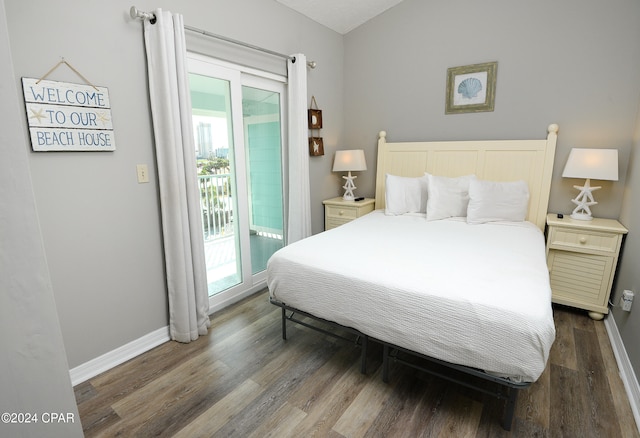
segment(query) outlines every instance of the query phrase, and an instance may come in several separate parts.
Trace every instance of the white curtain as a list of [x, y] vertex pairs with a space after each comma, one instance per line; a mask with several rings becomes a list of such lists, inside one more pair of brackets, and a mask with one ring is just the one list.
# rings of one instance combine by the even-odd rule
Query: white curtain
[[200, 215], [199, 192], [197, 179], [190, 98], [186, 62], [186, 48], [182, 15], [156, 9], [156, 24], [144, 21], [144, 35], [148, 67], [149, 87], [158, 171], [168, 293], [170, 337], [178, 342], [189, 342], [207, 333], [210, 325], [208, 314], [209, 308], [203, 235]]
[[310, 189], [309, 172], [308, 136], [307, 117], [307, 73], [306, 69], [307, 63], [305, 55], [301, 54], [294, 54], [295, 62], [288, 60], [288, 116], [289, 120], [288, 153], [288, 171], [287, 240], [289, 244], [311, 235]]

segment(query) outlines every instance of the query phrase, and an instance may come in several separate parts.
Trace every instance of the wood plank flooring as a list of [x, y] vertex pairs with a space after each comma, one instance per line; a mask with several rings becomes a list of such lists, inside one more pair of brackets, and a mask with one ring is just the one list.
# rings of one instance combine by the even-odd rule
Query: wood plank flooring
[[640, 437], [602, 321], [592, 321], [585, 313], [562, 307], [554, 308], [557, 336], [545, 371], [538, 382], [520, 393], [511, 433], [499, 426], [504, 402], [398, 364], [392, 365], [388, 385], [381, 379], [381, 348], [374, 344], [369, 347], [366, 376], [360, 373], [360, 349], [353, 343], [335, 339], [300, 326], [289, 325], [287, 342], [281, 339], [280, 309], [268, 303], [268, 293], [262, 291], [227, 309], [213, 315], [210, 334], [189, 344], [169, 342], [77, 386], [75, 392], [85, 437], [139, 436], [216, 437], [467, 437]]

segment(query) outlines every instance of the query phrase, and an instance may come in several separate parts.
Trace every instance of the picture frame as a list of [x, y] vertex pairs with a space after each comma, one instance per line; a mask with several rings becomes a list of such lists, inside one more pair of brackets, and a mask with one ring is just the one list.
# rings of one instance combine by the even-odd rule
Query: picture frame
[[308, 123], [309, 129], [321, 129], [322, 127], [322, 111], [318, 109], [309, 109], [308, 112]]
[[483, 112], [490, 112], [494, 111], [495, 103], [495, 95], [497, 72], [497, 62], [489, 62], [485, 63], [454, 67], [447, 69], [446, 100], [445, 114], [453, 114]]
[[320, 137], [310, 137], [309, 140], [309, 154], [312, 156], [323, 156], [324, 154], [323, 139]]

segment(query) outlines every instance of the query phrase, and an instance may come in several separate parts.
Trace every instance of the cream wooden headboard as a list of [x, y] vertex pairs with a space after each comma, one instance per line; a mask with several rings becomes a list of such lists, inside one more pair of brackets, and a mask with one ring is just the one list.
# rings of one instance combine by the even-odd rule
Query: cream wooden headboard
[[376, 186], [376, 209], [385, 208], [385, 174], [414, 177], [422, 176], [426, 172], [435, 175], [454, 177], [465, 175], [474, 174], [481, 179], [495, 181], [510, 181], [523, 180], [528, 183], [530, 193], [529, 210], [527, 219], [544, 230], [554, 161], [558, 127], [557, 123], [548, 126], [547, 138], [539, 140], [456, 141], [391, 143], [386, 141], [386, 131], [379, 132]]

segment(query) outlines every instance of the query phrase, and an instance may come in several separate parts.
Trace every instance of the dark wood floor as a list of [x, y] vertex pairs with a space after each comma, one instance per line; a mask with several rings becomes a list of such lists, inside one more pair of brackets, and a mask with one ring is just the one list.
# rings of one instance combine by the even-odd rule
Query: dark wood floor
[[381, 349], [374, 345], [370, 350], [366, 375], [360, 374], [359, 349], [352, 343], [332, 338], [299, 326], [290, 326], [288, 340], [281, 340], [280, 309], [268, 303], [268, 294], [264, 291], [212, 316], [210, 335], [189, 344], [168, 342], [132, 360], [77, 386], [75, 391], [85, 435], [89, 437], [98, 436], [267, 437], [433, 437], [437, 436], [466, 437], [635, 437], [639, 436], [603, 323], [591, 320], [583, 313], [560, 307], [554, 309], [557, 335], [546, 369], [539, 381], [520, 393], [511, 434], [500, 427], [503, 403], [491, 397], [398, 364], [392, 365], [389, 384], [383, 383], [381, 377]]

